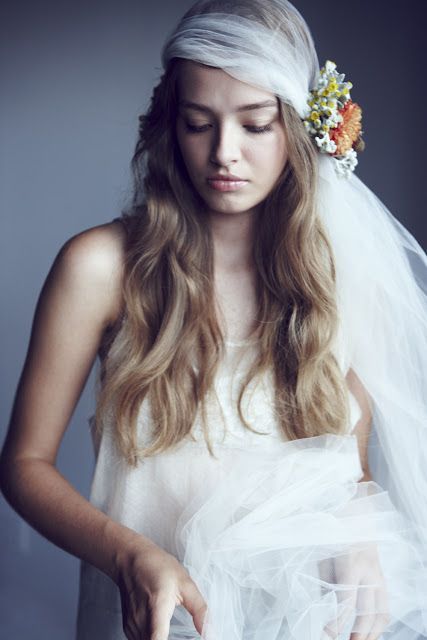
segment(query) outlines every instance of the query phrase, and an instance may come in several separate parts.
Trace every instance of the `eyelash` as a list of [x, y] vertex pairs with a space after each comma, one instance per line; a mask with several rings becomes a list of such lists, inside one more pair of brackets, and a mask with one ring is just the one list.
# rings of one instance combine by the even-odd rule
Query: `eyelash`
[[[273, 125], [269, 124], [264, 126], [255, 126], [247, 125], [245, 128], [251, 133], [259, 134], [267, 132], [272, 130], [272, 126]], [[186, 123], [186, 130], [191, 133], [201, 133], [207, 130], [208, 125], [204, 125], [199, 127]]]

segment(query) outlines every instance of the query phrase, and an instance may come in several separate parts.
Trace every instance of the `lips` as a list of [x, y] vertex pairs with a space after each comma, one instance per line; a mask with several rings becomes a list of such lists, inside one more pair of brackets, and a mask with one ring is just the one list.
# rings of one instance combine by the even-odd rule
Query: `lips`
[[245, 180], [239, 176], [232, 174], [225, 174], [227, 175], [219, 174], [215, 174], [213, 175], [208, 177], [207, 180], [222, 181], [247, 181]]
[[215, 175], [208, 177], [207, 180], [209, 187], [217, 191], [224, 192], [236, 191], [244, 187], [248, 182], [248, 181], [241, 178], [232, 174], [223, 175], [219, 174], [215, 174]]

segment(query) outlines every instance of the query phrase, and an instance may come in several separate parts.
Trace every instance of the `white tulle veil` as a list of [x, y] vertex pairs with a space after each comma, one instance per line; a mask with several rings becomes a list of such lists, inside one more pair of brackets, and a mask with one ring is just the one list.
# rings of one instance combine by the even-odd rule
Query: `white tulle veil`
[[[374, 479], [387, 490], [395, 504], [416, 526], [423, 543], [427, 543], [427, 259], [419, 244], [366, 185], [353, 173], [347, 177], [337, 175], [332, 156], [319, 153], [318, 211], [328, 231], [334, 253], [337, 272], [337, 291], [341, 322], [341, 333], [348, 365], [355, 371], [372, 400], [373, 428], [369, 449], [370, 463]], [[282, 100], [292, 105], [302, 119], [306, 115], [308, 94], [319, 78], [319, 64], [310, 31], [296, 8], [285, 0], [268, 0], [280, 8], [289, 36], [284, 38], [282, 30], [265, 27], [254, 19], [233, 14], [233, 1], [229, 13], [203, 13], [183, 18], [168, 39], [163, 49], [164, 67], [173, 58], [184, 58], [221, 68], [236, 78], [274, 93]]]

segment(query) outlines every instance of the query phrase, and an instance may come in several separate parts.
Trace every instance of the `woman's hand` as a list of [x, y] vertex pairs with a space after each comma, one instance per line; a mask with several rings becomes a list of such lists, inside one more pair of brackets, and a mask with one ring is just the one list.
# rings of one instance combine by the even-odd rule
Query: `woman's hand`
[[196, 630], [201, 635], [207, 606], [198, 588], [183, 566], [176, 558], [153, 543], [147, 543], [146, 539], [140, 539], [133, 544], [131, 550], [126, 552], [117, 562], [118, 567], [116, 581], [120, 590], [124, 631], [128, 640], [167, 640], [169, 634], [170, 622], [176, 605], [183, 605], [192, 616]]
[[334, 583], [342, 586], [348, 585], [348, 589], [340, 589], [337, 593], [338, 602], [344, 610], [337, 620], [332, 621], [325, 629], [326, 638], [334, 639], [339, 637], [351, 618], [356, 615], [349, 640], [377, 640], [387, 627], [390, 621], [387, 592], [385, 581], [381, 568], [377, 550], [375, 545], [371, 544], [363, 549], [355, 549], [345, 555], [334, 558], [333, 563]]

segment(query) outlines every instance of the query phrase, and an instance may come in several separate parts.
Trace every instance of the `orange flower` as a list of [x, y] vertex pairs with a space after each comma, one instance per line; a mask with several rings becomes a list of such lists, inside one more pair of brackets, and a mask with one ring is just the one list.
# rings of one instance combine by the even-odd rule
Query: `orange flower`
[[342, 155], [352, 148], [360, 136], [361, 132], [361, 121], [362, 111], [359, 105], [351, 100], [348, 100], [345, 104], [339, 111], [343, 119], [336, 128], [330, 129], [329, 134], [330, 139], [336, 143], [337, 148], [333, 155]]

